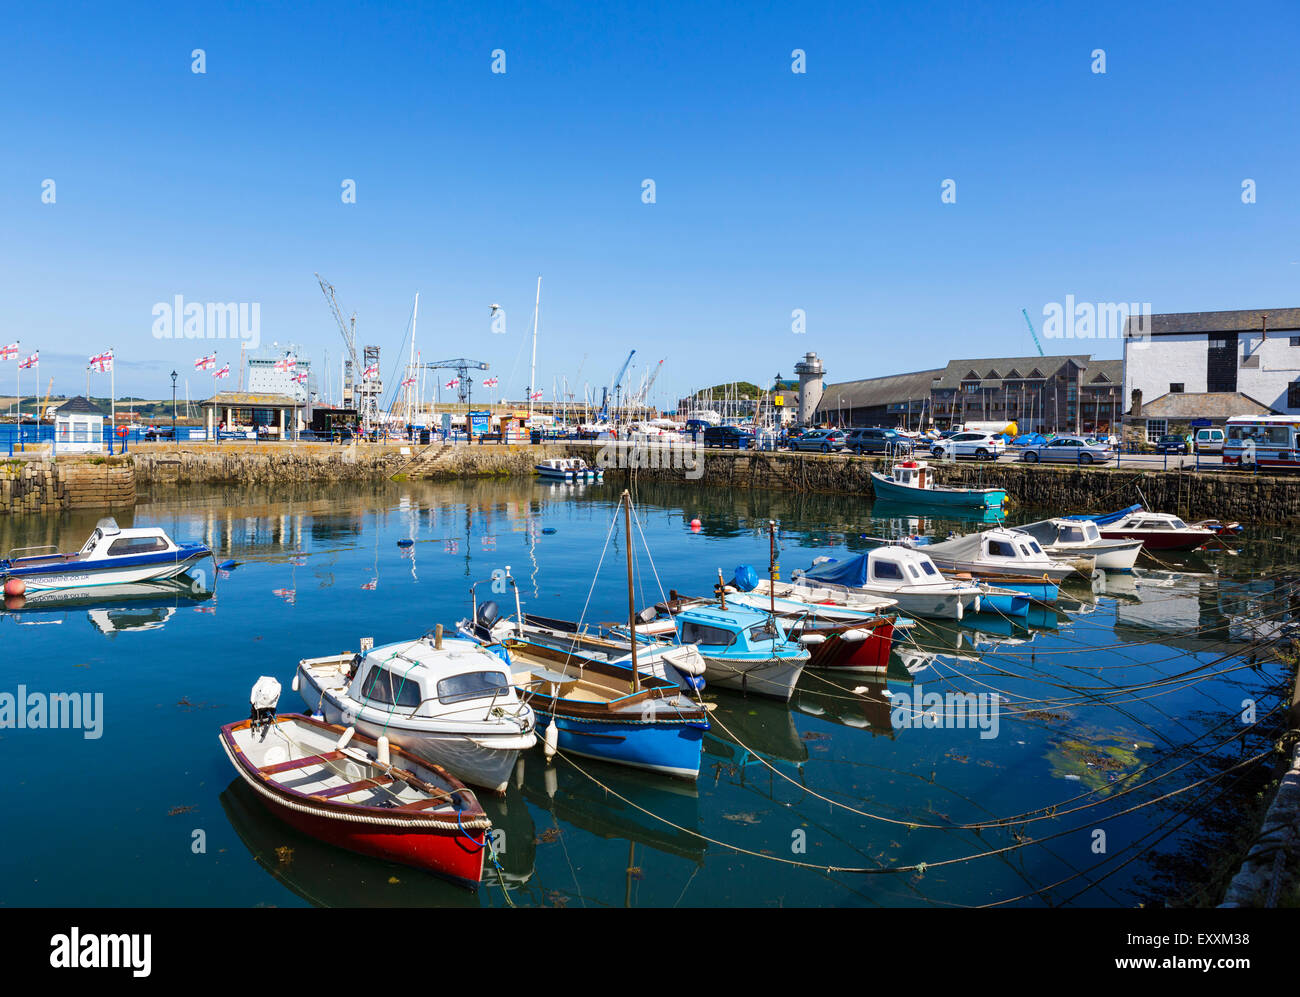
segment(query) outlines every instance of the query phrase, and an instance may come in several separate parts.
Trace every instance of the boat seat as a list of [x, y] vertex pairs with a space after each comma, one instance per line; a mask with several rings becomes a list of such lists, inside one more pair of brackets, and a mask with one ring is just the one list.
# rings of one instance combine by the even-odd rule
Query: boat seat
[[424, 810], [451, 804], [451, 798], [448, 794], [441, 797], [430, 797], [399, 805], [397, 809], [412, 811]]
[[395, 778], [391, 775], [384, 775], [364, 779], [327, 790], [323, 792], [310, 794], [314, 797], [328, 799], [344, 796], [364, 790], [378, 788], [392, 783]]
[[258, 771], [264, 775], [272, 775], [299, 768], [322, 764], [344, 758], [342, 751], [335, 750], [325, 753], [307, 756], [267, 766], [259, 767]]

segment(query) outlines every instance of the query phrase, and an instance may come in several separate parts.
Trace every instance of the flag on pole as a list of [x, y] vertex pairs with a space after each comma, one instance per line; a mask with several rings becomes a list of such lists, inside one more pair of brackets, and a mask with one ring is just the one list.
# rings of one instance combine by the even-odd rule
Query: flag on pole
[[364, 368], [362, 376], [364, 380], [369, 380], [378, 377], [379, 373], [379, 368], [377, 364], [373, 364]]
[[460, 378], [454, 378], [446, 383], [445, 386], [448, 389], [454, 389], [458, 387], [460, 383]]
[[113, 354], [111, 350], [89, 358], [89, 364], [101, 373], [113, 372]]
[[197, 358], [194, 362], [194, 370], [209, 370], [215, 368], [217, 356], [215, 352], [209, 355]]
[[416, 378], [412, 377], [408, 377], [401, 382], [401, 387], [408, 387], [416, 383]]
[[305, 384], [308, 379], [308, 374], [305, 370], [304, 372], [296, 373], [291, 377], [293, 381], [300, 384]]
[[482, 383], [484, 387], [497, 387], [499, 383], [499, 379], [494, 376], [483, 381]]
[[289, 355], [275, 362], [275, 369], [278, 371], [288, 372], [293, 371], [297, 363], [296, 358], [291, 355]]
[[16, 342], [7, 346], [0, 346], [0, 361], [5, 361], [17, 359], [19, 352], [19, 344]]
[[19, 369], [30, 369], [39, 365], [39, 351], [37, 351], [19, 363]]
[[541, 400], [543, 396], [543, 391], [539, 390], [530, 395], [530, 400]]
[[219, 369], [213, 372], [213, 377], [216, 379], [222, 379], [227, 378], [230, 374], [230, 366], [228, 363]]

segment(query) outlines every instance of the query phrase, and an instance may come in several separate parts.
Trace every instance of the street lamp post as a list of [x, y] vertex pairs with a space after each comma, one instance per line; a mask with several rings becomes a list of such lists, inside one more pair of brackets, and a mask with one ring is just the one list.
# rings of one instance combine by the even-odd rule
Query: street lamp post
[[172, 437], [174, 443], [176, 439], [176, 389], [177, 373], [174, 369], [170, 374], [172, 385], [173, 401], [172, 424]]

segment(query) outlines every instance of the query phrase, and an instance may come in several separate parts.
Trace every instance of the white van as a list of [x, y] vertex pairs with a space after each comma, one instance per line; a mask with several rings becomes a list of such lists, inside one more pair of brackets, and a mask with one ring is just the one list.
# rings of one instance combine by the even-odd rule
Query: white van
[[1197, 428], [1195, 432], [1193, 441], [1194, 453], [1221, 455], [1224, 447], [1225, 435], [1223, 428]]

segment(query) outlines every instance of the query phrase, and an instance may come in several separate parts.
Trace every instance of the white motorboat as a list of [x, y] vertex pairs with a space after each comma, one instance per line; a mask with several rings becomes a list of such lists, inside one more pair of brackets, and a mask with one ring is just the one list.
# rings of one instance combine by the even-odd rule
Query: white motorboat
[[[839, 586], [877, 598], [887, 598], [896, 602], [899, 611], [915, 616], [959, 620], [968, 612], [980, 612], [986, 595], [980, 584], [972, 580], [954, 580], [945, 577], [935, 563], [926, 553], [899, 546], [888, 546], [872, 550], [844, 561], [821, 560], [799, 576], [798, 584], [814, 589], [823, 586]], [[810, 592], [805, 597], [812, 601], [822, 601]]]
[[1107, 539], [1102, 537], [1097, 524], [1091, 521], [1054, 518], [1015, 527], [1015, 531], [1024, 533], [1034, 538], [1049, 557], [1058, 560], [1074, 561], [1081, 557], [1094, 557], [1096, 568], [1107, 571], [1131, 571], [1143, 546], [1141, 539]]
[[506, 660], [472, 640], [442, 637], [440, 631], [414, 640], [372, 648], [361, 654], [344, 654], [301, 660], [293, 684], [310, 710], [322, 714], [327, 723], [354, 726], [369, 737], [383, 736], [420, 758], [443, 766], [465, 781], [503, 793], [519, 752], [536, 744], [534, 711], [517, 695]]
[[581, 457], [571, 457], [569, 458], [552, 458], [541, 461], [535, 467], [537, 474], [544, 479], [569, 481], [586, 480], [603, 480], [603, 469], [589, 467]]
[[172, 579], [195, 570], [203, 561], [213, 557], [211, 549], [200, 543], [176, 543], [159, 527], [122, 528], [111, 518], [103, 518], [79, 552], [73, 553], [52, 553], [22, 556], [23, 550], [11, 551], [10, 557], [0, 558], [0, 578], [7, 586], [11, 580], [23, 592], [95, 587]]
[[944, 570], [969, 573], [976, 577], [992, 579], [1019, 578], [1044, 578], [1055, 584], [1077, 572], [1090, 576], [1095, 566], [1094, 558], [1082, 554], [1065, 563], [1048, 556], [1034, 537], [1006, 528], [999, 527], [938, 542], [930, 542], [919, 539], [906, 542], [922, 545], [932, 561]]

